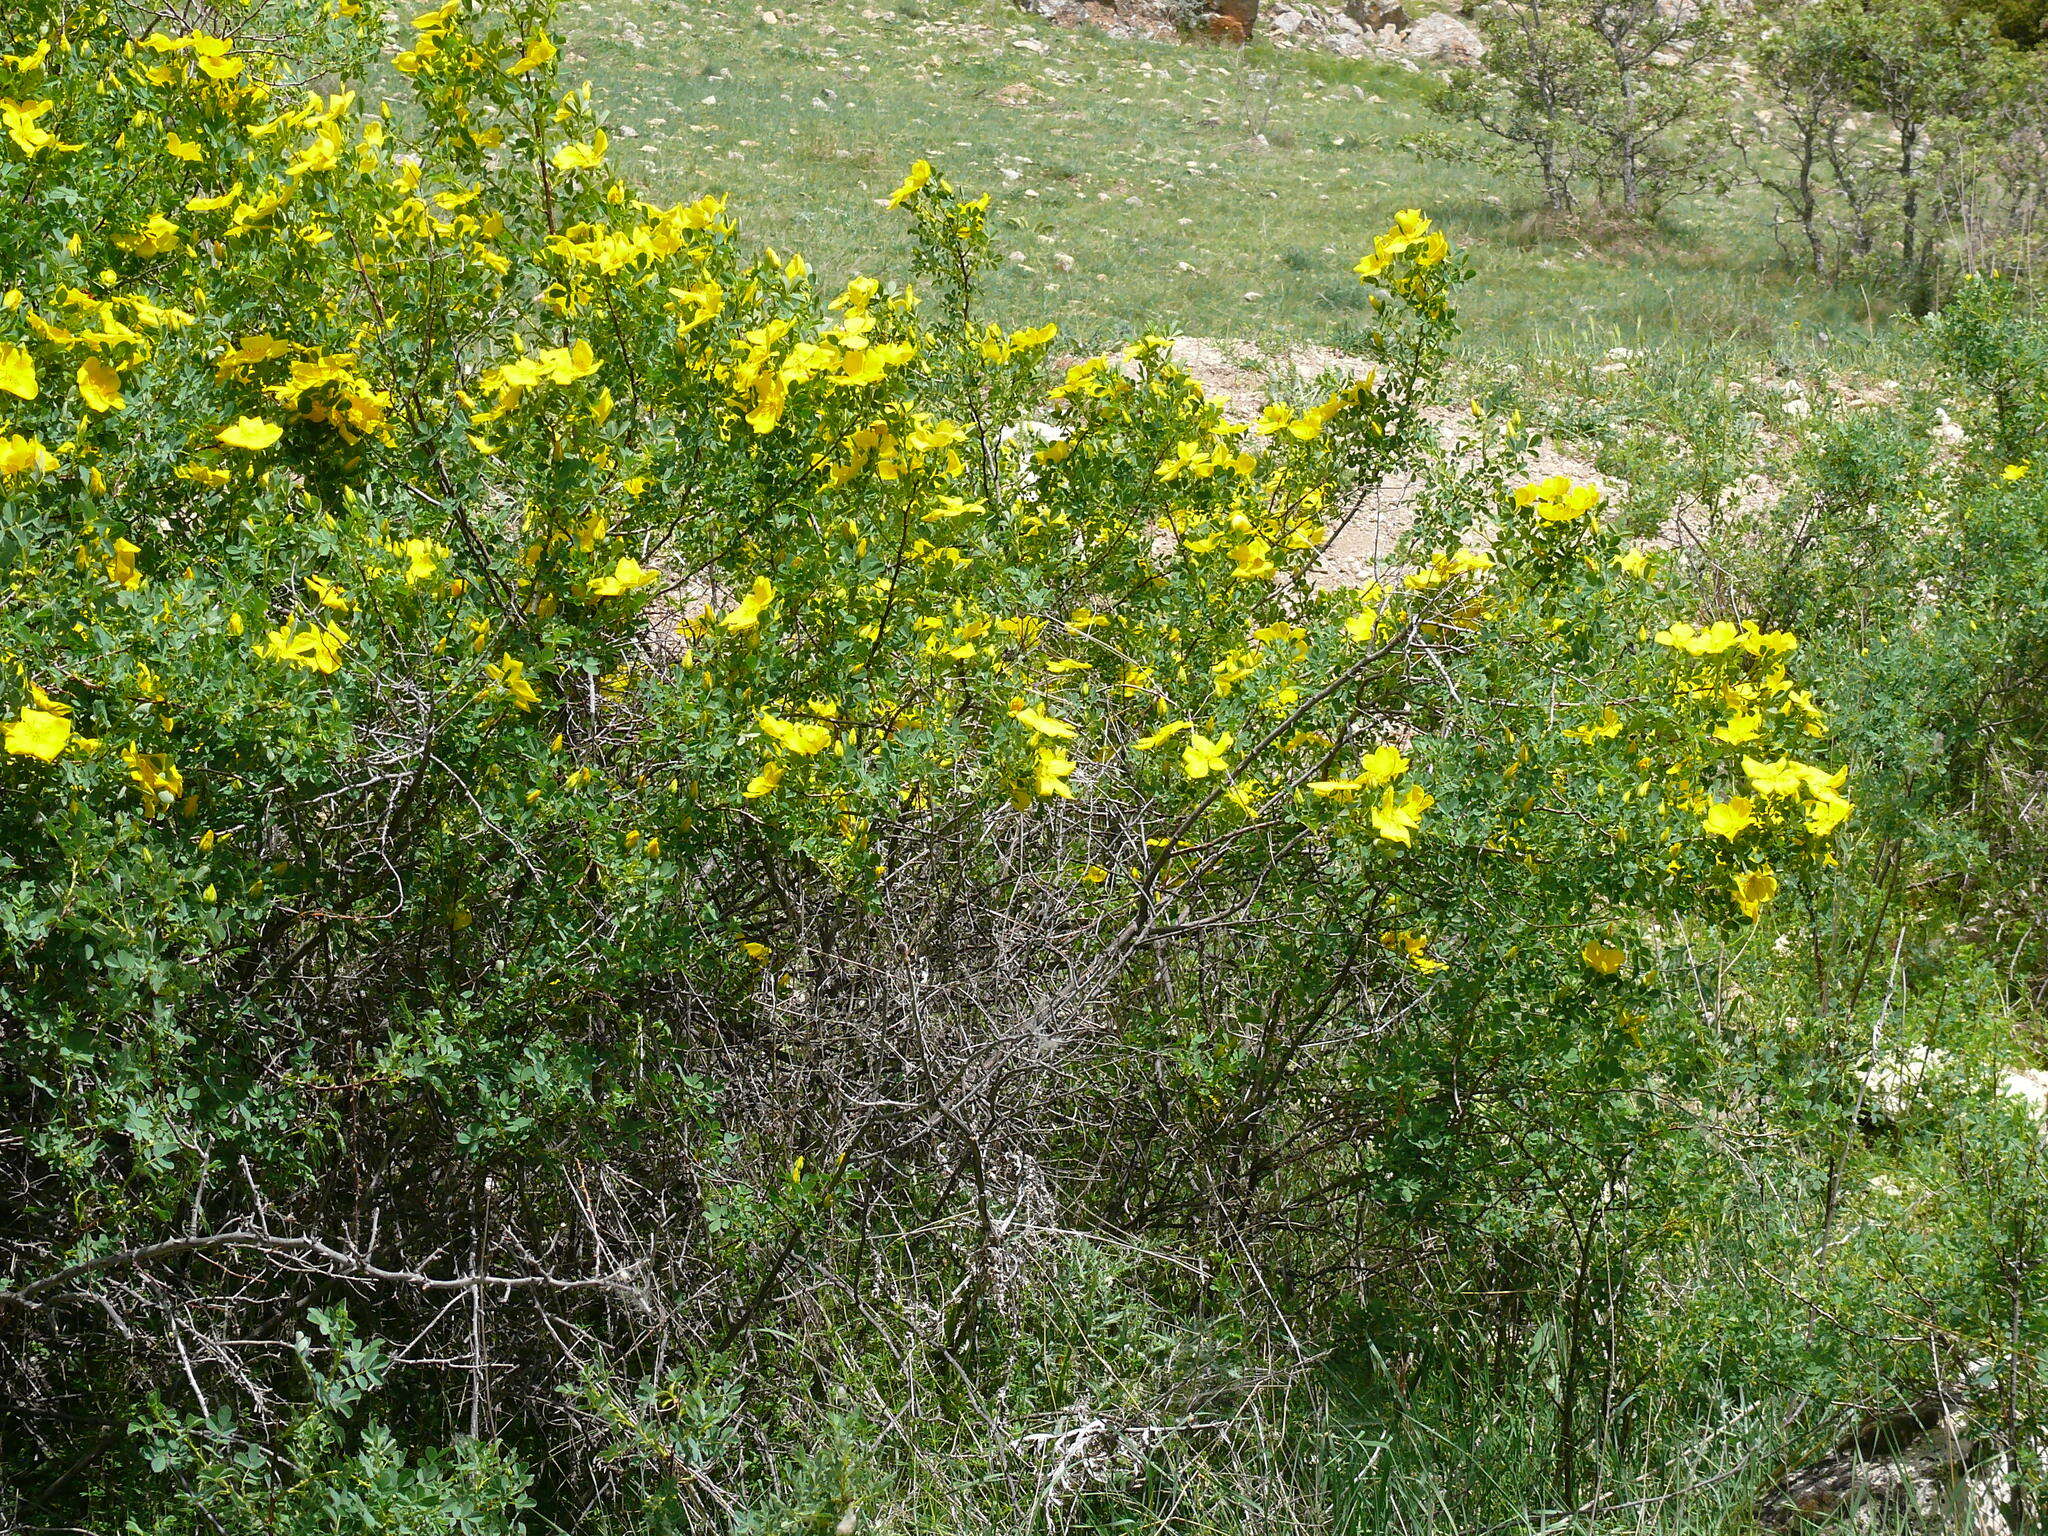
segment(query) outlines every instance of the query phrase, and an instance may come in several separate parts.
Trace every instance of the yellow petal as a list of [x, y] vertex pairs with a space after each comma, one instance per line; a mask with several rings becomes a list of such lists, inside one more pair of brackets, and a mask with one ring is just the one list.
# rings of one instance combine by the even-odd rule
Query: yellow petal
[[25, 348], [11, 343], [0, 343], [0, 390], [30, 401], [38, 399], [39, 390], [32, 358]]
[[253, 452], [269, 448], [279, 440], [283, 429], [276, 424], [254, 416], [243, 416], [217, 434], [217, 440], [224, 445]]
[[121, 393], [119, 376], [113, 369], [97, 358], [89, 358], [77, 370], [76, 381], [80, 397], [89, 410], [101, 413], [125, 408], [126, 403]]
[[1597, 939], [1587, 941], [1581, 952], [1582, 959], [1589, 968], [1601, 975], [1615, 975], [1626, 960], [1625, 950]]
[[35, 708], [23, 708], [19, 719], [4, 724], [4, 748], [7, 753], [37, 758], [45, 762], [52, 762], [62, 753], [72, 734], [72, 727], [69, 720], [58, 714]]

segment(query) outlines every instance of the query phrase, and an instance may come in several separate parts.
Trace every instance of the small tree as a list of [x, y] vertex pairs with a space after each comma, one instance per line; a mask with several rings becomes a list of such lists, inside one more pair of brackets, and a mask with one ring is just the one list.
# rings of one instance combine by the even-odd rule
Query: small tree
[[1712, 10], [1697, 5], [1689, 16], [1656, 0], [1591, 0], [1584, 21], [1601, 44], [1601, 65], [1610, 85], [1601, 95], [1603, 110], [1590, 125], [1603, 148], [1602, 170], [1626, 214], [1652, 217], [1672, 195], [1708, 185], [1722, 140], [1711, 126], [1725, 119], [1725, 98], [1703, 73], [1721, 39]]
[[1547, 210], [1567, 213], [1577, 205], [1582, 184], [1592, 173], [1597, 147], [1586, 126], [1598, 106], [1598, 60], [1595, 40], [1574, 21], [1568, 6], [1543, 0], [1524, 0], [1480, 20], [1487, 45], [1486, 68], [1457, 70], [1438, 99], [1439, 111], [1480, 128], [1494, 142], [1458, 143], [1438, 135], [1430, 144], [1439, 153], [1517, 172], [1534, 170]]
[[1592, 182], [1598, 199], [1632, 217], [1653, 218], [1673, 196], [1708, 184], [1713, 177], [1718, 139], [1713, 127], [1725, 116], [1719, 90], [1702, 66], [1711, 58], [1721, 33], [1710, 12], [1673, 13], [1653, 0], [1505, 0], [1478, 20], [1488, 46], [1483, 66], [1458, 72], [1439, 97], [1440, 111], [1478, 127], [1495, 142], [1473, 146], [1438, 137], [1431, 146], [1450, 156], [1536, 173], [1547, 208], [1562, 213], [1580, 205], [1583, 183]]
[[1987, 172], [1987, 136], [2005, 106], [2022, 95], [2024, 70], [1982, 14], [1953, 14], [1937, 0], [1904, 0], [1877, 6], [1860, 0], [1823, 0], [1791, 9], [1759, 57], [1774, 104], [1759, 181], [1778, 194], [1801, 229], [1816, 274], [1879, 258], [1892, 285], [1917, 313], [1932, 308], [1946, 233], [1962, 215], [1973, 183]]
[[1896, 229], [1900, 286], [1917, 313], [1932, 306], [1939, 243], [1927, 227], [1931, 169], [1938, 158], [1961, 151], [1974, 123], [1980, 123], [1997, 84], [2000, 49], [1989, 23], [1975, 14], [1954, 18], [1935, 0], [1909, 0], [1884, 6], [1838, 5], [1850, 15], [1844, 34], [1850, 46], [1848, 62], [1858, 94], [1888, 123], [1896, 142], [1898, 200]]
[[1856, 107], [1853, 71], [1837, 8], [1823, 6], [1799, 12], [1792, 24], [1770, 34], [1759, 53], [1763, 91], [1772, 105], [1756, 112], [1761, 151], [1751, 158], [1757, 182], [1781, 199], [1785, 215], [1798, 227], [1805, 249], [1803, 261], [1819, 279], [1838, 269], [1848, 255], [1867, 255], [1876, 239], [1875, 211], [1889, 168], [1879, 136]]
[[1954, 224], [1953, 262], [1962, 272], [2003, 274], [2015, 278], [2026, 291], [2039, 292], [2044, 239], [2048, 239], [2048, 49], [2012, 53], [2002, 61], [2011, 82], [1999, 91], [1962, 153], [1945, 159], [1940, 174], [1943, 198]]

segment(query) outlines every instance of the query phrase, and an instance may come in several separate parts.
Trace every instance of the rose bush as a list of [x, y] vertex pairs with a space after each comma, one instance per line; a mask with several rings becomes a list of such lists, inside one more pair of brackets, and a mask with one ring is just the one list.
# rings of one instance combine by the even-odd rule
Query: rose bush
[[[91, 1451], [64, 1508], [141, 1499], [100, 1428], [147, 1416], [159, 1471], [288, 1429], [289, 1340], [311, 1306], [344, 1303], [421, 1381], [397, 1427], [416, 1440], [499, 1433], [532, 1456], [578, 1425], [545, 1499], [601, 1485], [606, 1454], [672, 1477], [651, 1435], [676, 1400], [612, 1391], [683, 1350], [757, 1361], [786, 1347], [796, 1269], [918, 1223], [954, 1234], [927, 1255], [906, 1235], [879, 1263], [933, 1312], [919, 1337], [969, 1379], [1000, 1367], [1004, 1235], [1032, 1189], [1060, 1224], [1272, 1264], [1309, 1305], [1334, 1294], [1363, 1209], [1455, 1201], [1548, 1116], [1601, 1145], [1645, 1134], [1643, 1082], [1671, 1065], [1655, 949], [1673, 924], [1741, 925], [1826, 864], [1852, 802], [1785, 634], [1703, 616], [1603, 524], [1595, 488], [1504, 474], [1458, 507], [1467, 524], [1359, 589], [1322, 580], [1319, 550], [1370, 488], [1423, 453], [1466, 269], [1428, 218], [1405, 209], [1358, 266], [1376, 312], [1374, 375], [1231, 421], [1154, 338], [1055, 370], [1052, 326], [1009, 328], [981, 312], [989, 208], [919, 161], [892, 199], [918, 233], [915, 282], [819, 281], [800, 257], [754, 248], [718, 198], [656, 207], [615, 172], [591, 93], [565, 81], [545, 7], [455, 1], [395, 25], [402, 101], [371, 101], [385, 23], [358, 8], [235, 14], [186, 32], [119, 5], [25, 2], [7, 13], [0, 177], [0, 717], [0, 974], [5, 974], [11, 1446], [52, 1465]], [[1518, 422], [1481, 423], [1501, 463], [1518, 456]], [[772, 1448], [776, 1414], [728, 1417]]]

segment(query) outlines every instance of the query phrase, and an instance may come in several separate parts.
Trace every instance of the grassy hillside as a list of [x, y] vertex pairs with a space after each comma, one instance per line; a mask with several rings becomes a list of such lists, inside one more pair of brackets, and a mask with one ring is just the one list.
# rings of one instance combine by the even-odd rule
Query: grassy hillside
[[1476, 254], [1481, 276], [1462, 299], [1477, 350], [1516, 359], [1632, 347], [1736, 341], [1770, 350], [1867, 331], [1871, 317], [1856, 294], [1822, 292], [1781, 269], [1757, 208], [1731, 219], [1724, 199], [1681, 206], [1664, 232], [1604, 248], [1534, 235], [1517, 189], [1480, 171], [1421, 158], [1406, 141], [1438, 125], [1425, 104], [1434, 76], [1320, 53], [1128, 41], [1042, 24], [1000, 0], [913, 0], [894, 11], [856, 0], [821, 0], [792, 8], [586, 0], [567, 9], [568, 75], [592, 80], [601, 110], [633, 132], [620, 157], [664, 197], [725, 192], [754, 236], [800, 251], [828, 272], [879, 266], [901, 256], [902, 227], [878, 207], [911, 159], [927, 155], [962, 187], [996, 194], [995, 234], [1010, 257], [990, 295], [1013, 318], [1057, 317], [1074, 343], [1090, 347], [1153, 325], [1189, 334], [1335, 341], [1363, 316], [1364, 296], [1347, 268], [1396, 206], [1424, 205]]

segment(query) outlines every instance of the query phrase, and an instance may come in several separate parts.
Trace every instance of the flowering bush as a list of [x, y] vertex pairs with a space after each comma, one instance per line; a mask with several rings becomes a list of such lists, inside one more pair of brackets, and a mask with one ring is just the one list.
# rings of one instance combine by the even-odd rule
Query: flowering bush
[[[449, 2], [400, 26], [404, 108], [295, 83], [296, 59], [368, 79], [382, 24], [345, 0], [284, 36], [168, 32], [117, 5], [9, 9], [0, 245], [0, 548], [8, 1074], [22, 1136], [10, 1154], [24, 1262], [0, 1302], [70, 1348], [17, 1404], [44, 1443], [67, 1435], [35, 1403], [164, 1381], [186, 1299], [203, 1294], [219, 1324], [200, 1371], [219, 1383], [261, 1380], [236, 1330], [344, 1286], [378, 1331], [556, 1384], [568, 1366], [517, 1313], [535, 1307], [614, 1360], [757, 1329], [796, 1248], [846, 1205], [970, 1199], [987, 1249], [992, 1192], [1049, 1162], [1119, 1174], [1065, 1199], [1119, 1222], [1286, 1228], [1365, 1187], [1410, 1200], [1471, 1153], [1470, 1104], [1528, 1102], [1559, 1074], [1608, 1088], [1650, 1069], [1643, 920], [1743, 923], [1828, 858], [1851, 804], [1842, 771], [1814, 763], [1826, 716], [1787, 671], [1792, 635], [1687, 619], [1652, 550], [1621, 546], [1590, 487], [1540, 480], [1471, 505], [1468, 535], [1354, 590], [1321, 581], [1318, 552], [1368, 488], [1413, 459], [1450, 345], [1462, 265], [1427, 217], [1404, 210], [1357, 269], [1381, 318], [1374, 376], [1233, 423], [1153, 338], [1052, 373], [1053, 326], [1008, 329], [979, 312], [988, 209], [919, 161], [892, 199], [918, 232], [916, 284], [819, 283], [800, 257], [752, 248], [717, 198], [655, 207], [613, 172], [590, 92], [567, 86], [543, 7]], [[451, 1382], [420, 1426], [530, 1429], [556, 1397]], [[170, 1232], [241, 1255], [223, 1278], [153, 1267]], [[943, 1329], [957, 1348], [1003, 1292], [985, 1276], [953, 1294]], [[1235, 1183], [1197, 1194], [1192, 1147], [1235, 1149]], [[130, 1328], [43, 1303], [99, 1287]], [[434, 1297], [452, 1286], [476, 1302], [457, 1324]]]

